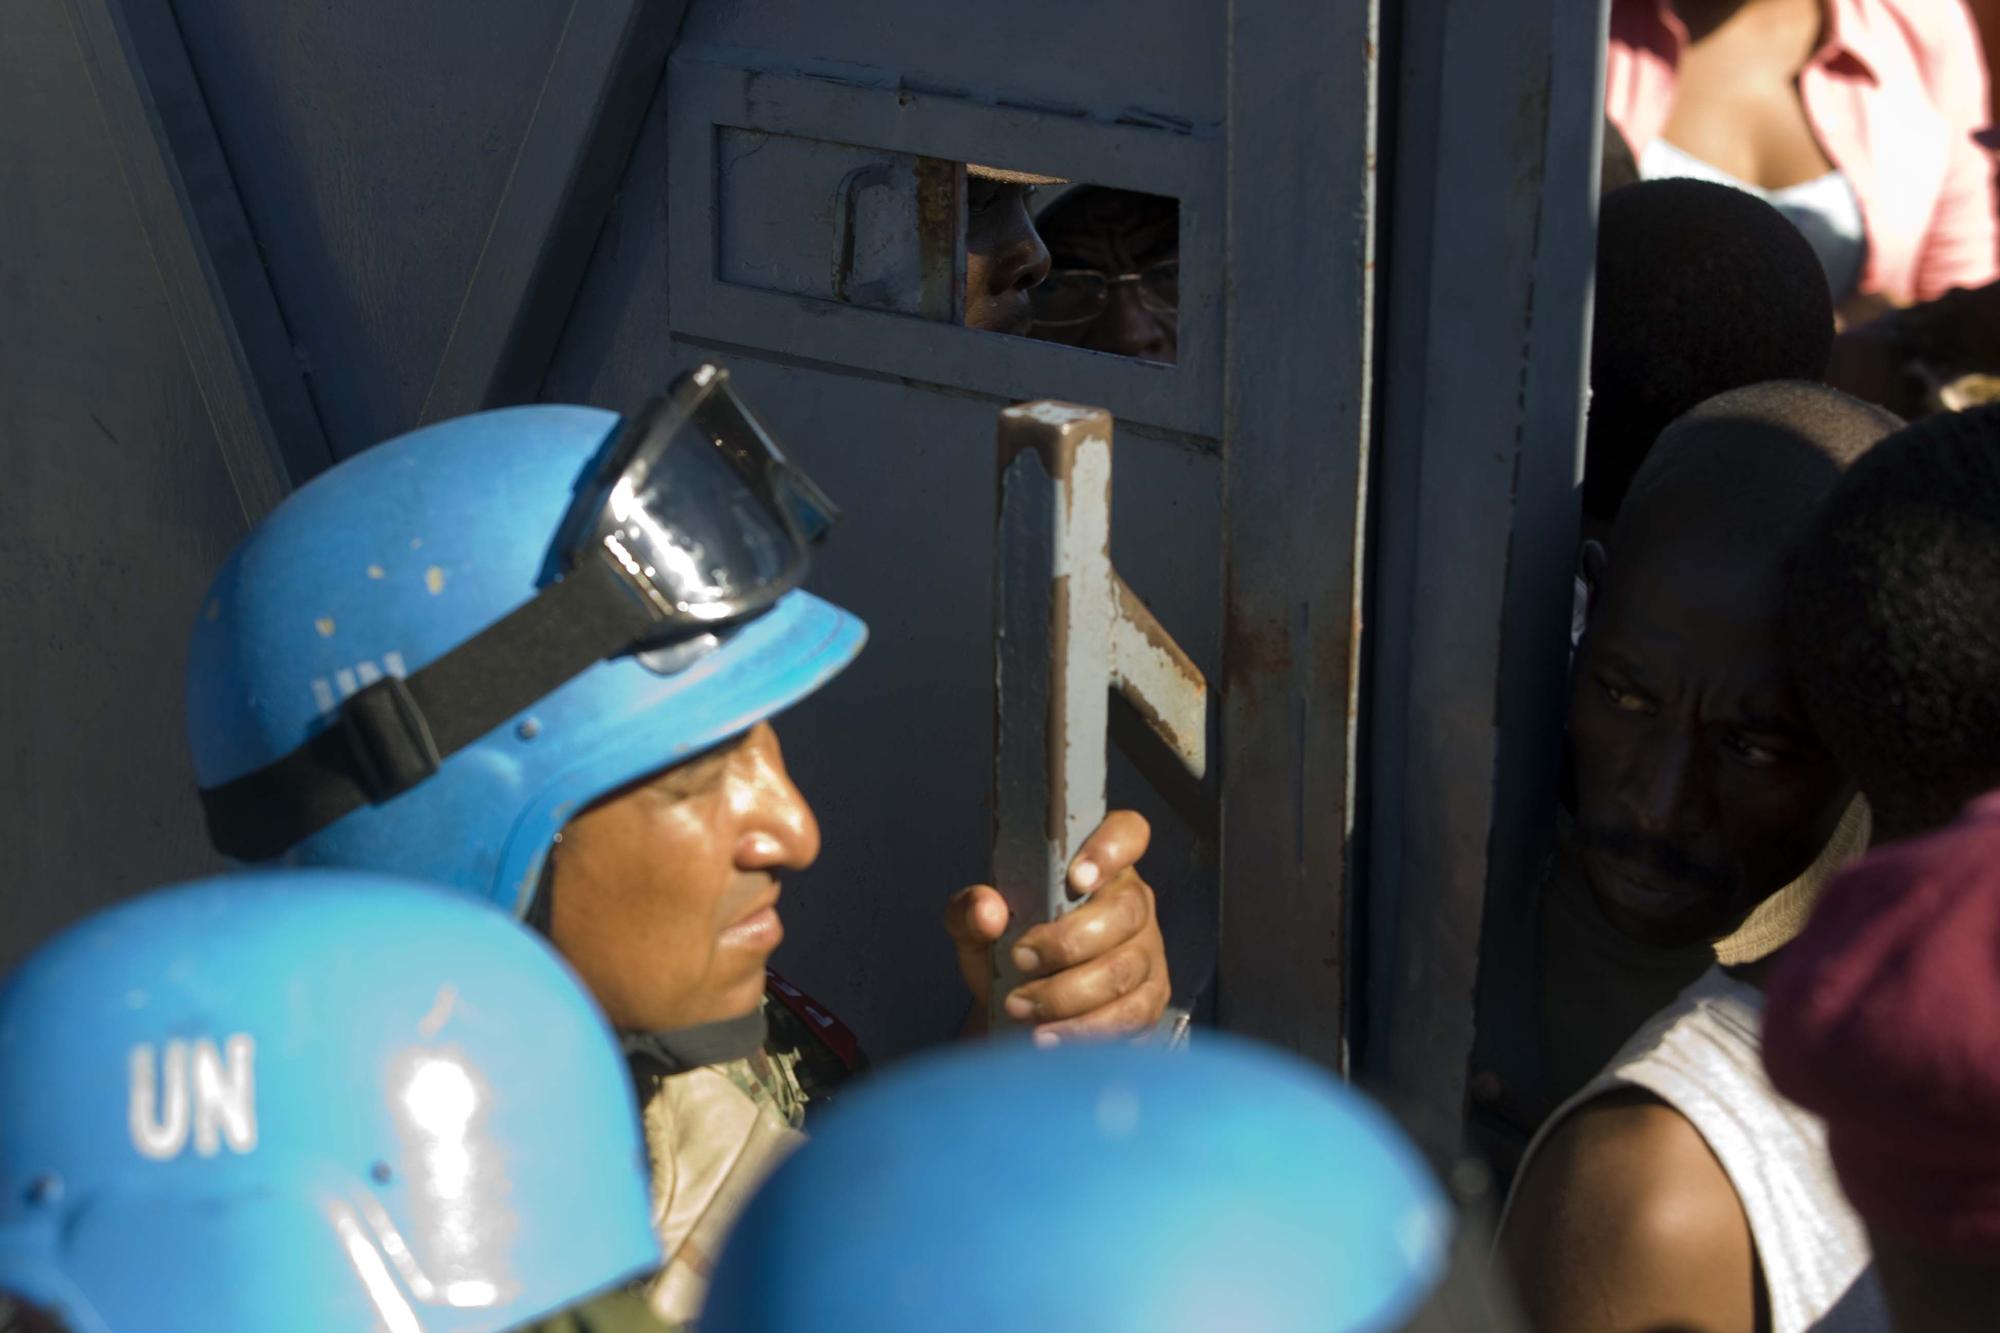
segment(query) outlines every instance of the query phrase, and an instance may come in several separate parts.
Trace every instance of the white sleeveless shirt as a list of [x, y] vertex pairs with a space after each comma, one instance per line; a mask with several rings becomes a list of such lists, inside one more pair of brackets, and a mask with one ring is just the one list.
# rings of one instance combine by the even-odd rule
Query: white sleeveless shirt
[[1762, 993], [1713, 967], [1638, 1031], [1599, 1075], [1549, 1117], [1531, 1143], [1518, 1180], [1555, 1127], [1579, 1105], [1621, 1088], [1640, 1087], [1674, 1108], [1695, 1127], [1723, 1167], [1747, 1215], [1770, 1307], [1771, 1333], [1889, 1333], [1891, 1322], [1871, 1261], [1865, 1230], [1841, 1192], [1826, 1149], [1823, 1123], [1776, 1092], [1765, 1075], [1760, 1052]]

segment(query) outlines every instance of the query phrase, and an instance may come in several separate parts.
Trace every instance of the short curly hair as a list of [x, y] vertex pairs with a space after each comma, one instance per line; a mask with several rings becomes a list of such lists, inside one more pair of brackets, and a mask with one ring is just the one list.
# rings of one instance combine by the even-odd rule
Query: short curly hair
[[1829, 496], [1796, 555], [1787, 595], [1786, 631], [1796, 686], [1820, 736], [1875, 806], [1881, 827], [1900, 837], [1948, 822], [1965, 802], [2000, 785], [2000, 405], [1929, 418], [1902, 430], [1854, 464]]
[[1608, 523], [1615, 517], [1626, 491], [1662, 429], [1698, 403], [1731, 389], [1771, 380], [1819, 380], [1825, 373], [1834, 338], [1833, 307], [1823, 268], [1799, 229], [1763, 199], [1726, 186], [1688, 178], [1642, 181], [1605, 194], [1600, 209], [1583, 504], [1586, 515]]

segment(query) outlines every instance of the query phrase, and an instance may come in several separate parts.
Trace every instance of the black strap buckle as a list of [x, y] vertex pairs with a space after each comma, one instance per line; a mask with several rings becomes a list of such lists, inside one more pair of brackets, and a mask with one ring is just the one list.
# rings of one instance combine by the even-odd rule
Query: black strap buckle
[[380, 677], [346, 699], [327, 724], [291, 751], [258, 769], [201, 792], [213, 845], [224, 854], [245, 862], [269, 860], [363, 806], [383, 803], [436, 775], [444, 758], [457, 753], [597, 662], [631, 648], [656, 621], [630, 595], [622, 578], [605, 560], [593, 560], [408, 677]]
[[335, 726], [345, 739], [360, 784], [372, 803], [382, 803], [436, 774], [443, 760], [425, 716], [401, 676], [385, 676], [351, 695], [343, 704]]

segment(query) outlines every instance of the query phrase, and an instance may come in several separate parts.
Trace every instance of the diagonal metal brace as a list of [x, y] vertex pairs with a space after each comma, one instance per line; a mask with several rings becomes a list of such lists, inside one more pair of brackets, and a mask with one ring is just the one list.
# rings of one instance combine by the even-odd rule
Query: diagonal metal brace
[[1109, 551], [1112, 419], [1103, 409], [1043, 401], [1005, 408], [999, 416], [995, 583], [996, 736], [994, 786], [993, 883], [1010, 907], [1009, 929], [996, 948], [990, 1022], [995, 1029], [1012, 1025], [999, 1006], [1021, 978], [1010, 962], [1014, 941], [1032, 925], [1055, 919], [1075, 906], [1066, 885], [1067, 866], [1105, 813], [1106, 747], [1110, 690], [1118, 690], [1196, 780], [1207, 768], [1208, 687], [1199, 670], [1113, 569]]

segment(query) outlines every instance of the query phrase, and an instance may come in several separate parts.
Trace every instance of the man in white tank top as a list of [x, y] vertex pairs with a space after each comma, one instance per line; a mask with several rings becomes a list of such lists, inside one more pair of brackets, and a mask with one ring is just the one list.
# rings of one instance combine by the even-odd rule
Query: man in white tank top
[[[1618, 935], [1655, 950], [1700, 949], [1740, 932], [1808, 869], [1841, 826], [1853, 786], [1819, 743], [1792, 690], [1781, 626], [1787, 555], [1845, 466], [1898, 424], [1886, 414], [1816, 384], [1772, 383], [1729, 392], [1699, 407], [1662, 434], [1621, 508], [1609, 557], [1598, 559], [1592, 620], [1578, 651], [1569, 718], [1577, 816], [1569, 838], [1589, 904]], [[1498, 1246], [1533, 1325], [1545, 1333], [1696, 1329], [1709, 1333], [1831, 1333], [1888, 1328], [1860, 1226], [1840, 1197], [1817, 1122], [1771, 1090], [1759, 1059], [1760, 965], [1709, 969], [1626, 1043], [1606, 1069], [1558, 1109], [1529, 1147]]]
[[[1773, 379], [1817, 379], [1833, 341], [1833, 310], [1812, 248], [1786, 218], [1762, 200], [1726, 187], [1693, 180], [1645, 181], [1611, 193], [1601, 209], [1582, 509], [1586, 550], [1573, 609], [1573, 645], [1587, 622], [1593, 571], [1610, 535], [1625, 493], [1660, 433], [1712, 395]], [[1749, 935], [1717, 951], [1704, 936], [1683, 947], [1663, 948], [1623, 936], [1594, 904], [1566, 830], [1543, 882], [1538, 913], [1488, 914], [1515, 937], [1493, 939], [1503, 955], [1535, 981], [1497, 989], [1511, 1000], [1506, 1013], [1483, 1005], [1476, 1088], [1480, 1144], [1503, 1170], [1510, 1172], [1537, 1124], [1589, 1080], [1642, 1024], [1717, 960], [1745, 961], [1769, 950], [1757, 942], [1790, 937], [1762, 919], [1745, 924]], [[1843, 864], [1866, 847], [1866, 810], [1855, 808], [1826, 841], [1793, 862], [1801, 882], [1774, 902], [1773, 912], [1796, 925], [1790, 907], [1808, 902], [1828, 867]], [[1788, 830], [1821, 824], [1782, 813], [1742, 829], [1745, 844], [1770, 845], [1769, 824]]]

